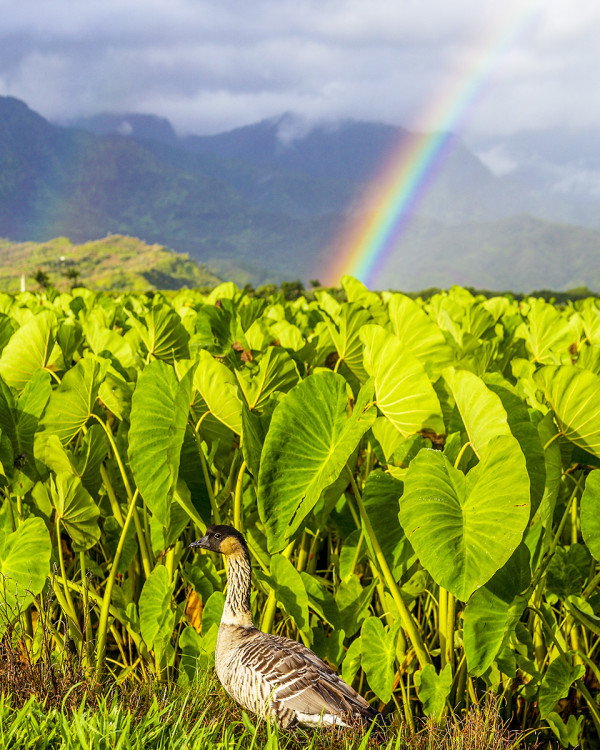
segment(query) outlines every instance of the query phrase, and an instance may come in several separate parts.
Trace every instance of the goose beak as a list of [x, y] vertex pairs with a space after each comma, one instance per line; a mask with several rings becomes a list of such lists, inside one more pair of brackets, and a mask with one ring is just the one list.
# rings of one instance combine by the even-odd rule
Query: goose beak
[[205, 535], [202, 538], [196, 541], [192, 542], [189, 546], [189, 548], [196, 549], [210, 549], [209, 545], [209, 541]]

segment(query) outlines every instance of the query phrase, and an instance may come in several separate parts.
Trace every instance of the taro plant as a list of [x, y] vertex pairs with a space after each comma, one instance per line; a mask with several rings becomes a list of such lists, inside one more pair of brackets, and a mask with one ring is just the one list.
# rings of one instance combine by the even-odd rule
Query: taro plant
[[0, 630], [40, 658], [40, 612], [51, 611], [44, 621], [67, 623], [52, 634], [55, 649], [73, 648], [90, 674], [187, 682], [211, 666], [224, 595], [223, 561], [189, 554], [188, 544], [212, 522], [231, 522], [247, 536], [255, 570], [254, 615], [261, 628], [303, 640], [385, 711], [398, 711], [409, 726], [422, 714], [442, 723], [449, 712], [467, 709], [485, 693], [497, 694], [505, 720], [554, 735], [565, 747], [600, 738], [598, 649], [600, 644], [600, 306], [595, 298], [558, 308], [539, 299], [481, 298], [457, 287], [423, 301], [392, 293], [375, 294], [346, 276], [343, 302], [320, 288], [313, 297], [253, 299], [228, 282], [205, 296], [190, 290], [170, 296], [105, 295], [84, 290], [0, 296]]

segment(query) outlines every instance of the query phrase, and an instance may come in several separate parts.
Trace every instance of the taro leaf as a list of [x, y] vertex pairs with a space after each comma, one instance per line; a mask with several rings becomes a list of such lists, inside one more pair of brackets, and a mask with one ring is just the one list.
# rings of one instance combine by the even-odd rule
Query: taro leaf
[[368, 325], [362, 328], [360, 335], [365, 346], [364, 359], [366, 369], [373, 375], [377, 406], [403, 436], [408, 436], [426, 428], [438, 434], [445, 431], [439, 400], [421, 363], [396, 337], [380, 326]]
[[335, 599], [339, 612], [339, 621], [342, 628], [346, 633], [349, 638], [357, 632], [367, 615], [375, 585], [375, 580], [365, 589], [361, 584], [356, 574], [341, 582], [335, 594]]
[[199, 392], [206, 403], [208, 410], [215, 418], [234, 432], [239, 435], [242, 428], [242, 403], [239, 398], [236, 379], [233, 373], [223, 364], [219, 362], [207, 351], [201, 350], [198, 354], [199, 361], [194, 373], [194, 388]]
[[68, 472], [61, 472], [56, 475], [56, 480], [50, 480], [50, 491], [57, 518], [71, 538], [75, 546], [81, 549], [89, 549], [100, 539], [100, 529], [98, 525], [98, 519], [100, 515], [98, 507], [82, 484], [79, 478]]
[[600, 377], [591, 372], [572, 366], [544, 366], [534, 376], [536, 382], [542, 390], [555, 415], [561, 430], [565, 437], [579, 447], [595, 456], [600, 458]]
[[3, 435], [10, 441], [14, 458], [19, 457], [22, 461], [22, 470], [29, 476], [37, 476], [33, 460], [34, 447], [34, 435], [41, 415], [51, 393], [50, 374], [43, 370], [38, 370], [33, 375], [18, 398], [9, 386], [0, 377], [0, 429]]
[[360, 337], [361, 330], [372, 318], [371, 314], [358, 303], [342, 303], [338, 312], [334, 317], [335, 323], [328, 317], [324, 318], [339, 358], [350, 370], [360, 383], [364, 383], [368, 376], [363, 365], [363, 347]]
[[368, 555], [368, 551], [364, 535], [360, 530], [356, 529], [347, 536], [345, 534], [343, 538], [343, 543], [339, 558], [339, 575], [343, 579], [355, 572], [356, 566], [360, 564]]
[[276, 405], [276, 401], [272, 400], [268, 402], [267, 410], [262, 414], [251, 412], [245, 404], [243, 405], [242, 420], [242, 446], [244, 458], [251, 474], [257, 479], [260, 467], [260, 460], [263, 446], [268, 430], [272, 416], [273, 409]]
[[42, 518], [29, 518], [12, 533], [6, 534], [0, 530], [0, 636], [4, 634], [8, 624], [31, 603], [33, 597], [39, 594], [43, 588], [50, 571], [51, 542], [48, 531]]
[[380, 470], [370, 473], [363, 491], [363, 502], [376, 536], [384, 555], [390, 566], [394, 575], [398, 575], [402, 565], [413, 555], [413, 550], [404, 533], [398, 519], [398, 503], [403, 491], [403, 483]]
[[97, 398], [99, 386], [105, 375], [108, 365], [108, 361], [92, 356], [85, 356], [75, 366], [66, 372], [59, 386], [51, 395], [40, 426], [44, 431], [58, 436], [64, 446], [68, 443], [85, 425], [91, 414]]
[[421, 362], [427, 373], [433, 380], [437, 379], [444, 368], [452, 363], [454, 355], [440, 328], [415, 301], [404, 295], [396, 293], [391, 296], [389, 303], [389, 316], [395, 334], [402, 344]]
[[[587, 554], [583, 545], [574, 544], [567, 550], [559, 546], [551, 559], [546, 572], [546, 589], [548, 593], [552, 593], [561, 598], [581, 594], [584, 581], [587, 575], [587, 569], [589, 569], [589, 553]], [[582, 556], [585, 563], [586, 569], [582, 570]]]
[[202, 634], [206, 635], [212, 627], [219, 625], [221, 619], [225, 601], [225, 595], [220, 591], [214, 591], [210, 596], [203, 607], [202, 618]]
[[415, 681], [418, 696], [422, 703], [424, 712], [427, 716], [439, 720], [443, 713], [448, 696], [449, 696], [452, 684], [452, 668], [450, 664], [447, 664], [438, 675], [433, 664], [426, 664], [423, 668], [415, 673]]
[[300, 379], [296, 364], [286, 351], [278, 347], [268, 347], [266, 351], [257, 359], [247, 363], [243, 369], [235, 372], [240, 387], [250, 410], [261, 410], [275, 391], [288, 392]]
[[362, 654], [362, 640], [359, 635], [354, 641], [352, 641], [346, 653], [342, 666], [342, 677], [347, 684], [351, 685], [361, 666]]
[[311, 630], [313, 637], [312, 649], [321, 659], [326, 659], [337, 668], [347, 653], [344, 648], [345, 634], [344, 630], [331, 630], [326, 634], [324, 627], [319, 623], [312, 626]]
[[178, 684], [181, 687], [185, 687], [196, 680], [201, 673], [205, 673], [210, 664], [210, 660], [203, 648], [203, 639], [196, 631], [193, 627], [188, 625], [183, 630], [179, 639], [179, 646], [181, 650], [180, 666]]
[[554, 712], [550, 712], [546, 718], [548, 724], [560, 742], [562, 747], [568, 747], [569, 745], [574, 748], [578, 747], [580, 743], [579, 738], [582, 731], [585, 718], [584, 713], [577, 717], [573, 714], [570, 715], [566, 724], [558, 713]]
[[[182, 481], [185, 486], [184, 495], [178, 497], [176, 491], [175, 498], [186, 510], [196, 525], [201, 529], [205, 529], [206, 525], [203, 519], [210, 519], [211, 513], [210, 501], [203, 474], [199, 467], [199, 457], [197, 444], [189, 424], [186, 428], [180, 456], [178, 488]], [[190, 508], [187, 502], [188, 497], [192, 507]]]
[[73, 361], [73, 357], [81, 342], [83, 337], [83, 333], [80, 324], [71, 318], [67, 318], [61, 322], [58, 330], [57, 339], [59, 345], [62, 352], [63, 358], [66, 366], [69, 367]]
[[[175, 543], [188, 524], [190, 519], [185, 507], [178, 502], [171, 503], [169, 523], [165, 528], [153, 515], [150, 520], [150, 534], [152, 550], [157, 556]], [[177, 488], [174, 495], [177, 496]]]
[[145, 502], [152, 512], [164, 526], [168, 526], [172, 496], [177, 482], [181, 450], [185, 432], [191, 394], [191, 382], [193, 371], [189, 370], [179, 383], [172, 367], [161, 361], [154, 361], [145, 368], [138, 380], [132, 401], [131, 422], [129, 433], [129, 460], [135, 480]]
[[587, 477], [584, 491], [581, 498], [580, 515], [582, 536], [589, 550], [596, 560], [600, 560], [600, 470], [593, 470]]
[[37, 370], [46, 367], [50, 361], [55, 340], [57, 323], [55, 313], [48, 309], [34, 316], [20, 328], [14, 334], [4, 349], [0, 358], [0, 375], [7, 384], [19, 390], [23, 389]]
[[561, 699], [566, 698], [569, 692], [571, 685], [585, 674], [585, 667], [580, 664], [573, 665], [568, 664], [564, 656], [558, 655], [547, 669], [542, 679], [539, 692], [538, 705], [541, 718], [545, 719]]
[[375, 417], [375, 409], [371, 407], [372, 388], [368, 383], [363, 386], [350, 416], [348, 416], [348, 396], [346, 382], [341, 375], [331, 372], [323, 372], [308, 377], [292, 389], [275, 408], [263, 448], [258, 481], [258, 508], [261, 519], [266, 526], [270, 552], [280, 552], [316, 504], [323, 492], [337, 480], [364, 433], [369, 429]]
[[320, 582], [313, 576], [303, 571], [300, 574], [308, 596], [308, 601], [309, 607], [313, 610], [335, 630], [340, 630], [338, 607], [333, 596], [328, 590], [323, 583]]
[[562, 461], [559, 443], [555, 438], [558, 432], [552, 413], [548, 412], [539, 422], [537, 428], [541, 443], [544, 447], [544, 453], [546, 473], [546, 478], [544, 492], [539, 509], [542, 525], [546, 528], [551, 528], [553, 521], [553, 516], [562, 477]]
[[450, 591], [461, 601], [467, 601], [475, 589], [483, 585], [505, 564], [519, 544], [529, 517], [529, 480], [523, 455], [514, 437], [501, 435], [488, 442], [483, 458], [466, 476], [454, 467], [443, 454], [432, 450], [421, 451], [411, 463], [405, 478], [405, 492], [400, 501], [400, 522], [414, 550], [423, 565], [437, 583]]
[[107, 455], [109, 448], [108, 439], [103, 427], [99, 424], [93, 424], [86, 433], [83, 439], [81, 449], [74, 458], [74, 464], [77, 475], [80, 477], [83, 485], [92, 495], [96, 495], [102, 482], [100, 468]]
[[133, 389], [133, 386], [125, 380], [110, 366], [104, 380], [101, 384], [98, 393], [99, 399], [105, 407], [117, 417], [121, 421], [129, 419]]
[[366, 646], [362, 651], [361, 664], [371, 688], [380, 700], [387, 704], [391, 699], [393, 689], [395, 670], [396, 644], [400, 623], [399, 619], [392, 628], [385, 628], [379, 618], [371, 616], [363, 622], [361, 630], [361, 639]]
[[480, 458], [491, 440], [499, 435], [511, 435], [506, 412], [499, 397], [488, 389], [480, 378], [470, 372], [453, 368], [447, 368], [444, 372], [444, 378], [451, 390], [470, 442], [476, 454]]
[[482, 675], [492, 663], [499, 651], [507, 633], [511, 631], [521, 615], [526, 602], [522, 597], [515, 601], [515, 597], [529, 586], [531, 579], [529, 551], [525, 544], [521, 543], [507, 562], [485, 585], [473, 593], [464, 611], [464, 646], [469, 672], [476, 676]]
[[308, 609], [308, 596], [301, 575], [287, 558], [277, 553], [271, 558], [269, 583], [272, 587], [276, 598], [287, 614], [291, 616], [299, 630], [310, 636]]
[[145, 325], [135, 317], [131, 316], [130, 320], [139, 333], [149, 354], [157, 359], [172, 362], [177, 359], [184, 359], [189, 357], [188, 343], [189, 335], [183, 325], [180, 317], [176, 311], [163, 303], [153, 306], [145, 316]]
[[507, 415], [509, 427], [513, 435], [518, 441], [525, 458], [530, 481], [531, 516], [534, 516], [541, 502], [544, 492], [546, 480], [546, 474], [543, 448], [537, 428], [530, 422], [528, 409], [525, 404], [513, 390], [506, 384], [499, 384], [492, 375], [487, 383], [488, 388], [500, 398]]
[[529, 304], [529, 310], [526, 323], [521, 324], [516, 331], [516, 336], [525, 339], [528, 348], [531, 352], [535, 361], [545, 364], [558, 364], [561, 360], [561, 356], [568, 356], [568, 348], [577, 338], [568, 321], [557, 310], [555, 306], [541, 299], [530, 299]]
[[157, 645], [164, 644], [171, 636], [174, 620], [170, 605], [174, 584], [170, 583], [168, 571], [164, 565], [157, 565], [145, 582], [140, 595], [139, 603], [140, 630], [143, 639], [149, 649], [155, 648]]
[[[126, 536], [117, 567], [117, 572], [122, 574], [126, 572], [133, 559], [137, 553], [138, 547], [134, 525], [130, 523]], [[109, 516], [104, 521], [103, 527], [106, 544], [108, 549], [111, 553], [113, 559], [122, 534], [122, 528], [119, 524], [114, 516]]]
[[16, 330], [17, 324], [8, 316], [0, 312], [0, 354]]

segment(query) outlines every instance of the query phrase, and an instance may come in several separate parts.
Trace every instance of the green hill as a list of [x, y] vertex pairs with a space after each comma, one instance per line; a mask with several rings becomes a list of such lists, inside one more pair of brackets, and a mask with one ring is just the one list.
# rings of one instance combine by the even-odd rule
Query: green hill
[[39, 269], [48, 275], [51, 284], [61, 290], [68, 289], [72, 283], [95, 290], [134, 291], [147, 291], [156, 289], [169, 290], [191, 287], [213, 286], [221, 280], [185, 254], [175, 253], [160, 245], [149, 245], [136, 238], [119, 235], [112, 235], [102, 239], [82, 244], [74, 244], [68, 238], [62, 237], [43, 243], [26, 242], [18, 243], [0, 239], [0, 290], [14, 292], [20, 290], [21, 276], [25, 275], [26, 288], [32, 290], [38, 287], [34, 277]]

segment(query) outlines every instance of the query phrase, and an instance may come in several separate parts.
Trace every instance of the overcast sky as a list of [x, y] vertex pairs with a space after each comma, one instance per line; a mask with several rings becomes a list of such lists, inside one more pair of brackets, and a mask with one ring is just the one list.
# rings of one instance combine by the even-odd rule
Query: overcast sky
[[502, 134], [524, 129], [564, 126], [600, 127], [600, 2], [596, 0], [502, 0], [172, 0], [0, 0], [0, 94], [18, 97], [49, 119], [60, 120], [103, 112], [147, 112], [167, 116], [179, 132], [215, 133], [291, 110], [315, 121], [350, 117], [414, 127], [424, 121], [423, 113], [473, 78], [494, 44], [502, 41], [501, 29], [522, 30], [512, 45], [496, 58], [468, 109], [464, 127], [472, 134]]

